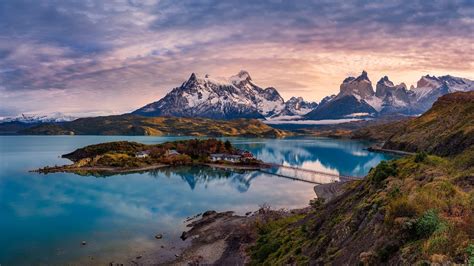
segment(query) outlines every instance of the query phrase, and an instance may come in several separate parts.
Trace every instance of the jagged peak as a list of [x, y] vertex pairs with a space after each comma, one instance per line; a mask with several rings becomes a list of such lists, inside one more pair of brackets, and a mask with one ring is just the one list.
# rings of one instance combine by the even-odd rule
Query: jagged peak
[[293, 96], [287, 101], [289, 102], [304, 101], [303, 97], [297, 97]]
[[368, 77], [368, 74], [364, 69], [361, 74], [362, 75], [360, 75], [354, 80], [357, 81], [361, 81], [365, 80], [370, 81]]
[[244, 70], [240, 70], [237, 74], [230, 77], [230, 80], [241, 80], [241, 81], [245, 80], [249, 81], [252, 80], [248, 71]]
[[377, 83], [377, 85], [384, 85], [389, 87], [393, 87], [394, 85], [394, 83], [387, 77], [389, 76], [385, 76], [381, 78]]
[[188, 81], [191, 80], [197, 80], [197, 74], [193, 72], [188, 80]]
[[355, 77], [350, 76], [346, 78], [343, 80], [343, 83], [347, 83], [352, 81], [355, 80]]
[[427, 75], [422, 76], [418, 82], [417, 83], [417, 88], [424, 87], [438, 87], [440, 86], [442, 82], [435, 76], [431, 76], [427, 74]]

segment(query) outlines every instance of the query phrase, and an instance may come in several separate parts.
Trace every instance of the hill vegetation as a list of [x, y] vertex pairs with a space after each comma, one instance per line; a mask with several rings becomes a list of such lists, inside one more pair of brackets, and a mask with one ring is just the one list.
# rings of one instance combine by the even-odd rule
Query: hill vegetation
[[259, 225], [257, 241], [249, 250], [253, 264], [275, 265], [292, 264], [367, 264], [372, 265], [387, 264], [392, 265], [430, 263], [461, 263], [474, 262], [474, 175], [474, 148], [472, 147], [454, 157], [446, 158], [430, 155], [420, 154], [380, 164], [370, 172], [365, 180], [345, 184], [345, 193], [326, 203], [319, 199], [312, 201], [312, 209], [305, 215], [292, 216]]
[[474, 143], [474, 91], [469, 92], [458, 92], [446, 95], [441, 97], [434, 103], [432, 108], [419, 117], [398, 122], [372, 126], [356, 131], [352, 134], [352, 138], [367, 138], [384, 141], [383, 148], [413, 152], [424, 152], [436, 154], [442, 156], [454, 155], [473, 145]]
[[128, 114], [124, 115], [85, 118], [81, 118], [70, 122], [51, 124], [44, 124], [23, 130], [19, 132], [20, 134], [35, 135], [146, 135], [153, 136], [176, 135], [199, 136], [211, 136], [215, 137], [226, 136], [265, 137], [283, 137], [291, 134], [286, 131], [273, 128], [256, 119], [215, 120], [200, 118], [157, 117], [146, 117]]
[[290, 216], [257, 225], [257, 241], [248, 249], [254, 265], [311, 264], [360, 264], [377, 265], [381, 264], [396, 265], [432, 263], [445, 264], [459, 263], [463, 264], [474, 263], [474, 168], [474, 92], [452, 94], [441, 97], [428, 112], [417, 118], [389, 124], [373, 126], [357, 132], [358, 136], [373, 136], [373, 139], [383, 139], [390, 134], [383, 147], [420, 152], [414, 155], [382, 163], [370, 171], [365, 180], [343, 184], [343, 193], [326, 202], [322, 199], [315, 199], [309, 204], [313, 207], [305, 215]]

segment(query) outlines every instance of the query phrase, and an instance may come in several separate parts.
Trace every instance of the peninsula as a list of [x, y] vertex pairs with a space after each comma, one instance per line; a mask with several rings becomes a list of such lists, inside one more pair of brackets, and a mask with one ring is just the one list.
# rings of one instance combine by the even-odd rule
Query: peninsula
[[266, 166], [263, 162], [255, 158], [251, 152], [235, 148], [229, 141], [223, 141], [212, 138], [210, 139], [196, 139], [167, 142], [160, 144], [148, 145], [135, 142], [121, 141], [104, 143], [87, 146], [76, 150], [70, 153], [62, 155], [62, 157], [71, 160], [74, 164], [59, 166], [48, 166], [33, 171], [42, 173], [67, 172], [79, 173], [90, 172], [122, 173], [144, 171], [170, 166], [193, 165], [205, 165], [215, 167], [235, 168], [253, 170]]

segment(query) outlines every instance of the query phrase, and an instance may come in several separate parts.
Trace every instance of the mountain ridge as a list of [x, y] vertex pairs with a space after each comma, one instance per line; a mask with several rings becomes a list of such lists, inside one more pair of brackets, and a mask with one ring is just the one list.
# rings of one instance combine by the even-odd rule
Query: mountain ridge
[[365, 117], [373, 117], [382, 115], [395, 113], [407, 115], [416, 115], [427, 111], [438, 98], [449, 93], [460, 91], [470, 91], [474, 90], [474, 81], [468, 79], [455, 77], [448, 75], [438, 77], [426, 75], [421, 77], [417, 83], [417, 87], [413, 87], [409, 90], [404, 83], [396, 85], [386, 76], [383, 77], [377, 82], [375, 92], [366, 71], [362, 71], [361, 75], [357, 77], [349, 77], [344, 79], [340, 87], [340, 92], [334, 97], [326, 98], [313, 110], [304, 116], [307, 119], [329, 119], [359, 116], [362, 112]]
[[155, 102], [145, 105], [131, 113], [146, 116], [164, 116], [191, 117], [199, 117], [217, 119], [250, 118], [254, 118], [265, 119], [269, 117], [283, 114], [288, 115], [301, 115], [299, 106], [315, 106], [315, 103], [310, 103], [298, 98], [290, 101], [288, 106], [277, 90], [273, 87], [262, 88], [254, 83], [250, 75], [247, 71], [241, 70], [239, 73], [227, 79], [216, 79], [212, 78], [208, 75], [202, 76], [192, 73], [189, 79], [180, 86], [175, 88], [161, 99]]

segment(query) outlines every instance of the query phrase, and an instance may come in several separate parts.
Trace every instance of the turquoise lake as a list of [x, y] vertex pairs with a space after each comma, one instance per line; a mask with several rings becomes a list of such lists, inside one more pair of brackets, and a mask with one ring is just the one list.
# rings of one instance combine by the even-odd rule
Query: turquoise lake
[[[99, 177], [60, 173], [44, 175], [28, 171], [48, 165], [59, 165], [71, 163], [59, 156], [86, 145], [119, 140], [128, 140], [151, 144], [187, 138], [183, 137], [77, 136], [0, 136], [0, 265], [54, 265], [96, 263], [107, 263], [157, 251], [165, 245], [164, 256], [172, 255], [184, 245], [179, 237], [186, 228], [184, 222], [187, 218], [207, 210], [225, 211], [231, 210], [241, 214], [258, 209], [265, 202], [276, 208], [304, 208], [315, 195], [312, 184], [287, 179], [261, 172], [240, 172], [202, 167], [186, 167], [161, 169], [150, 172]], [[356, 141], [315, 138], [263, 139], [229, 138], [233, 145], [250, 151], [263, 161], [350, 176], [363, 176], [382, 160], [391, 159], [388, 155], [365, 151], [370, 143]], [[153, 237], [160, 232], [164, 239], [158, 240]], [[87, 245], [82, 246], [81, 241], [87, 241]]]

